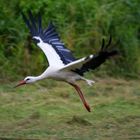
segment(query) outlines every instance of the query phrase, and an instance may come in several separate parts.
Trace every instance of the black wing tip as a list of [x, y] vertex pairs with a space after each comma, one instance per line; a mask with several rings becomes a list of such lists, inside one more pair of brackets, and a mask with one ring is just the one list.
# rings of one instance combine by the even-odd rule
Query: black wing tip
[[112, 36], [110, 35], [108, 42], [108, 44], [104, 47], [108, 48], [110, 45], [112, 41]]
[[50, 33], [54, 32], [58, 33], [56, 32], [56, 28], [52, 20], [50, 20], [48, 26], [46, 30], [45, 29], [43, 33], [42, 24], [41, 11], [38, 12], [37, 17], [37, 19], [35, 15], [34, 17], [33, 14], [31, 10], [28, 10], [27, 13], [27, 15], [23, 13], [25, 12], [21, 11], [21, 14], [23, 19], [30, 31], [32, 35], [33, 36], [38, 35], [45, 36], [43, 37], [48, 38], [48, 36], [46, 35], [48, 31], [52, 30], [50, 29], [54, 30]]
[[105, 43], [105, 39], [103, 38], [102, 40], [101, 51], [103, 51]]
[[112, 40], [112, 36], [110, 35], [107, 45], [105, 45], [105, 39], [103, 37], [102, 41], [101, 50], [100, 48], [101, 52], [107, 50], [111, 44]]
[[32, 36], [39, 35], [42, 31], [42, 24], [41, 26], [42, 22], [40, 21], [42, 21], [41, 17], [41, 13], [39, 11], [38, 16], [37, 20], [36, 18], [33, 14], [31, 10], [28, 10], [27, 13], [27, 15], [23, 13], [25, 12], [21, 11], [21, 14], [24, 21], [29, 29]]
[[32, 32], [32, 29], [31, 24], [29, 20], [26, 15], [25, 15], [23, 11], [21, 11], [21, 15], [24, 21], [28, 28], [29, 28], [30, 32]]
[[115, 45], [111, 45], [112, 39], [112, 37], [111, 34], [108, 40], [108, 42], [105, 46], [105, 40], [103, 37], [102, 42], [101, 48], [98, 54], [101, 56], [103, 56], [105, 58], [110, 58], [112, 56], [119, 55], [119, 51], [116, 49], [112, 49], [115, 48], [118, 43], [118, 40], [117, 43]]
[[[100, 53], [109, 52], [107, 53], [111, 52], [114, 52], [114, 54], [120, 54], [119, 53], [118, 49], [116, 49], [116, 46], [119, 44], [120, 40], [117, 40], [115, 44], [112, 44], [112, 38], [111, 34], [108, 40], [108, 42], [105, 46], [105, 40], [103, 37], [102, 42], [101, 48], [99, 52]], [[117, 53], [115, 53], [115, 52], [116, 52]]]
[[117, 50], [113, 50], [110, 52], [108, 52], [108, 57], [111, 57], [119, 54], [119, 51]]
[[[31, 10], [27, 10], [27, 13], [28, 13], [29, 18], [31, 16], [33, 16], [32, 11]], [[27, 18], [25, 14], [23, 11], [20, 12], [21, 13], [22, 17], [26, 17]], [[29, 16], [29, 15], [31, 15]]]

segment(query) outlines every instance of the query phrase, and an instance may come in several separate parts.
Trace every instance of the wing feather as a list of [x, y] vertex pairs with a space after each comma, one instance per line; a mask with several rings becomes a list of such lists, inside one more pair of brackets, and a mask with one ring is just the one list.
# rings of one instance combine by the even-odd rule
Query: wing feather
[[105, 62], [108, 59], [112, 56], [116, 55], [117, 53], [118, 55], [118, 51], [116, 50], [109, 50], [108, 47], [110, 46], [111, 42], [111, 36], [110, 38], [107, 45], [105, 47], [105, 43], [104, 38], [102, 44], [100, 51], [97, 54], [88, 56], [88, 57], [83, 58], [73, 62], [65, 66], [62, 70], [70, 70], [75, 72], [82, 76], [84, 75], [84, 73], [90, 70], [94, 70], [95, 69]]
[[[38, 15], [37, 22], [36, 19], [33, 15], [31, 11], [29, 11], [28, 14], [28, 18], [26, 17], [24, 13], [22, 13], [23, 20], [24, 20], [26, 24], [29, 29], [32, 36], [34, 40], [38, 40], [36, 41], [35, 41], [39, 47], [42, 49], [46, 56], [48, 60], [49, 64], [50, 65], [54, 65], [53, 61], [50, 59], [55, 59], [55, 62], [61, 64], [65, 65], [76, 60], [74, 56], [73, 56], [71, 51], [65, 47], [66, 46], [62, 43], [58, 34], [55, 27], [52, 22], [49, 22], [48, 28], [43, 30], [42, 27], [42, 22], [40, 12]], [[52, 57], [48, 57], [48, 52], [52, 52]], [[44, 46], [49, 46], [48, 49], [44, 48]], [[43, 44], [43, 47], [40, 45]], [[50, 51], [48, 50], [51, 49]], [[37, 41], [39, 40], [39, 42]], [[47, 52], [45, 51], [49, 51]], [[59, 62], [60, 61], [62, 62]]]

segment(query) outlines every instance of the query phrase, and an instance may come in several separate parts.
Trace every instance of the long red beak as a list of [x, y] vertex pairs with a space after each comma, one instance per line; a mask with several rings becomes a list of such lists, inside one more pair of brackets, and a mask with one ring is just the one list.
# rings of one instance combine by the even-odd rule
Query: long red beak
[[26, 84], [27, 83], [23, 80], [21, 80], [15, 87], [15, 88], [22, 85]]

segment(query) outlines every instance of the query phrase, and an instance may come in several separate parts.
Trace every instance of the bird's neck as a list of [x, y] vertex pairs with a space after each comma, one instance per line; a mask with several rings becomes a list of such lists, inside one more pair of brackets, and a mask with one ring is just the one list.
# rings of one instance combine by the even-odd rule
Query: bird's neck
[[48, 70], [44, 71], [41, 75], [37, 76], [34, 76], [35, 81], [38, 81], [44, 79], [48, 77]]
[[37, 81], [41, 80], [45, 78], [47, 78], [42, 75], [38, 75], [40, 76], [34, 76], [34, 80]]
[[44, 78], [40, 76], [42, 75], [38, 76], [34, 76], [34, 80], [37, 81], [41, 80], [42, 79]]

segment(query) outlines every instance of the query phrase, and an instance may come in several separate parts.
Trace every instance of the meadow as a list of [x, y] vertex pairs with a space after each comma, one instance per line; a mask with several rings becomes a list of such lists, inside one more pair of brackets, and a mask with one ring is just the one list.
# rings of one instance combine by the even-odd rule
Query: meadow
[[[29, 139], [40, 140], [123, 140], [136, 140], [140, 139], [140, 64], [140, 9], [139, 11], [140, 4], [139, 0], [67, 0], [38, 0], [34, 1], [28, 0], [12, 0], [10, 1], [0, 0], [0, 81], [0, 140], [25, 140]], [[13, 88], [17, 83], [21, 79], [28, 75], [39, 75], [47, 68], [48, 64], [43, 53], [33, 42], [29, 32], [22, 18], [21, 13], [27, 14], [30, 9], [35, 16], [39, 11], [42, 15], [43, 28], [47, 27], [49, 21], [53, 21], [60, 36], [66, 47], [70, 49], [76, 58], [80, 58], [92, 54], [97, 54], [104, 38], [106, 43], [111, 35], [112, 37], [111, 48], [118, 50], [119, 55], [104, 63], [101, 67], [84, 76], [97, 81], [91, 88], [83, 82], [79, 82], [85, 96], [91, 107], [91, 113], [86, 111], [75, 90], [67, 84], [51, 80], [46, 80], [38, 82], [34, 84], [17, 88]]]
[[83, 106], [77, 94], [73, 88], [68, 85], [64, 83], [47, 80], [38, 83], [34, 85], [29, 85], [15, 89], [13, 87], [16, 83], [1, 85], [0, 90], [0, 137], [2, 138], [19, 139], [21, 140], [28, 139], [47, 140], [45, 139], [56, 140], [110, 140], [127, 139], [136, 140], [140, 138], [140, 101], [139, 103], [140, 91], [139, 80], [128, 80], [112, 78], [99, 78], [93, 77], [97, 82], [91, 87], [87, 86], [83, 81], [78, 84], [81, 86], [85, 96], [91, 107], [91, 113], [87, 112]]

